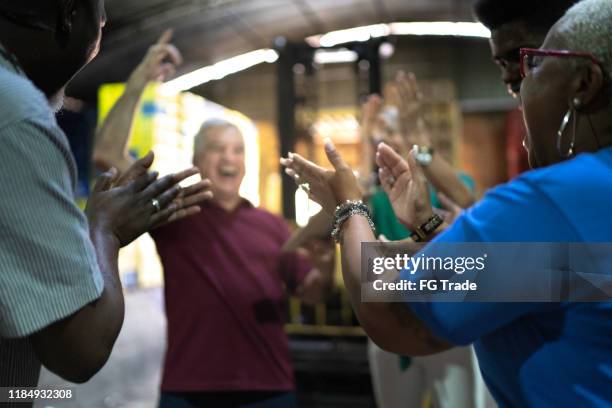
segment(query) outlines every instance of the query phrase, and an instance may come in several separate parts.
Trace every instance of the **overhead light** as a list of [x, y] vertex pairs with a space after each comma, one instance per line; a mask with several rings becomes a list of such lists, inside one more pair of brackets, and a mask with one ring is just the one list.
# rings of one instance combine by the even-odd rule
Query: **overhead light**
[[326, 34], [311, 36], [306, 39], [307, 43], [313, 47], [317, 48], [322, 47], [334, 47], [338, 45], [353, 42], [365, 42], [372, 38], [378, 38], [391, 35], [419, 35], [448, 36], [489, 38], [491, 33], [485, 26], [480, 23], [466, 22], [397, 22], [395, 23], [364, 26], [330, 32]]
[[[306, 42], [314, 48], [327, 48], [351, 42], [365, 42], [372, 38], [378, 38], [393, 35], [421, 35], [489, 38], [491, 33], [482, 23], [462, 22], [397, 22], [389, 24], [379, 24], [357, 27], [344, 30], [333, 31], [326, 34], [311, 36], [306, 38]], [[263, 63], [275, 63], [280, 56], [274, 49], [260, 49], [224, 60], [181, 76], [162, 85], [161, 90], [165, 93], [176, 93], [188, 90], [205, 83], [225, 77]], [[339, 50], [323, 54], [320, 50], [315, 53], [315, 62], [322, 64], [354, 62], [359, 58], [355, 52], [347, 50]]]
[[350, 42], [363, 42], [367, 41], [371, 38], [376, 38], [389, 35], [389, 26], [386, 24], [375, 24], [377, 25], [362, 26], [343, 30], [333, 31], [326, 34], [307, 38], [307, 42], [314, 42], [314, 44], [309, 44], [317, 47], [331, 47]]
[[181, 76], [162, 85], [162, 91], [170, 93], [175, 93], [188, 90], [205, 83], [215, 80], [219, 80], [227, 76], [247, 69], [263, 63], [273, 63], [277, 61], [279, 57], [278, 53], [274, 50], [270, 49], [260, 49], [254, 51], [239, 55], [196, 70]]
[[419, 35], [442, 36], [474, 37], [481, 38], [490, 38], [491, 34], [490, 30], [480, 23], [466, 22], [401, 22], [390, 24], [390, 32], [394, 35]]
[[331, 51], [321, 50], [317, 50], [314, 55], [314, 62], [321, 65], [325, 64], [344, 63], [349, 63], [354, 62], [358, 60], [358, 54], [354, 51], [344, 49]]

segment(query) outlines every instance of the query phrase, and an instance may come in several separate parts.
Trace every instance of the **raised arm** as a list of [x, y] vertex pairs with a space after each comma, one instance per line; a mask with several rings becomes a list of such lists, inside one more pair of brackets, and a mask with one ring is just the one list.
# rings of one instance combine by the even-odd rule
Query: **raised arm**
[[376, 141], [374, 133], [377, 122], [382, 106], [382, 99], [377, 95], [370, 95], [367, 100], [362, 106], [361, 110], [360, 127], [359, 129], [361, 138], [362, 150], [362, 159], [359, 170], [360, 180], [364, 187], [368, 187], [371, 182], [371, 178], [373, 171], [375, 148]]
[[474, 204], [475, 200], [474, 194], [458, 176], [454, 168], [439, 154], [434, 151], [431, 162], [428, 165], [422, 166], [423, 172], [435, 190], [444, 194], [452, 201], [464, 209], [470, 207]]
[[[399, 120], [400, 131], [405, 139], [408, 146], [418, 145], [422, 148], [432, 148], [429, 132], [423, 116], [422, 107], [423, 102], [416, 78], [412, 73], [407, 75], [401, 72], [396, 77], [395, 87], [398, 96]], [[455, 169], [437, 152], [433, 151], [430, 162], [422, 167], [424, 175], [436, 191], [443, 193], [462, 208], [469, 208], [475, 201], [474, 195], [470, 190], [460, 179]]]
[[123, 94], [116, 103], [105, 120], [96, 132], [93, 156], [95, 165], [104, 171], [114, 166], [121, 173], [125, 172], [134, 161], [129, 155], [127, 149], [134, 119], [137, 110], [143, 93], [147, 85], [153, 81], [162, 81], [174, 73], [176, 66], [182, 62], [181, 53], [170, 42], [172, 38], [172, 31], [167, 29], [156, 44], [151, 47], [143, 60], [130, 76]]

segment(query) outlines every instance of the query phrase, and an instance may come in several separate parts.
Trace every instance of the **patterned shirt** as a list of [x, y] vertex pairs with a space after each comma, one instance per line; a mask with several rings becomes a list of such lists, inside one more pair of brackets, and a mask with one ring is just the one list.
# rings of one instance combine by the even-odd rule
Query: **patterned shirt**
[[76, 181], [76, 166], [66, 137], [59, 127], [44, 95], [26, 78], [15, 58], [0, 46], [0, 188], [2, 192], [0, 199], [0, 387], [33, 387], [37, 385], [41, 366], [27, 337], [47, 326], [72, 314], [99, 297], [103, 289], [103, 280], [97, 264], [95, 251], [89, 236], [87, 219], [73, 201]]

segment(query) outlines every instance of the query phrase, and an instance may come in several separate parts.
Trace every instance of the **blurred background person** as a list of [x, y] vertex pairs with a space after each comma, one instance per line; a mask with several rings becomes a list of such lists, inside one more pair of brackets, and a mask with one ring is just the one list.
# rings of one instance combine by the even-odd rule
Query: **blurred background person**
[[[558, 19], [574, 4], [580, 0], [547, 0], [535, 2], [523, 0], [509, 2], [502, 0], [479, 0], [474, 3], [474, 13], [477, 19], [491, 30], [491, 37], [489, 41], [493, 60], [501, 72], [501, 78], [506, 86], [508, 91], [514, 98], [518, 98], [522, 79], [520, 73], [520, 60], [519, 49], [524, 48], [538, 48], [543, 42], [547, 32]], [[511, 178], [529, 169], [526, 152], [522, 145], [526, 132], [523, 125], [522, 115], [517, 109], [510, 113], [508, 119], [508, 137], [506, 143], [508, 173]]]
[[[444, 194], [454, 202], [461, 203], [460, 207], [467, 208], [474, 202], [474, 182], [467, 174], [456, 172], [432, 144], [424, 117], [421, 94], [414, 74], [398, 73], [396, 80], [392, 83], [393, 99], [398, 106], [394, 106], [375, 95], [370, 96], [362, 108], [361, 133], [366, 149], [363, 160], [362, 174], [374, 176], [378, 180], [377, 172], [373, 171], [371, 163], [375, 163], [375, 153], [378, 143], [384, 142], [405, 158], [413, 146], [417, 146], [421, 154], [421, 165], [430, 185], [429, 192], [435, 207], [440, 207], [436, 192]], [[369, 340], [368, 352], [373, 384], [378, 406], [388, 408], [422, 406], [429, 397], [435, 407], [485, 407], [485, 390], [471, 347], [457, 347], [434, 356], [418, 357], [399, 356], [385, 351]], [[412, 234], [396, 216], [386, 192], [378, 185], [372, 189], [368, 202], [377, 233], [391, 241], [411, 239]]]
[[312, 264], [296, 252], [283, 252], [282, 247], [291, 234], [283, 219], [256, 208], [238, 194], [245, 173], [243, 137], [235, 126], [220, 120], [205, 122], [195, 140], [194, 163], [200, 170], [203, 177], [210, 178], [216, 199], [203, 206], [200, 214], [186, 222], [159, 229], [152, 234], [164, 267], [166, 312], [168, 321], [168, 341], [162, 385], [161, 408], [188, 405], [195, 407], [206, 406], [229, 407], [239, 406], [286, 407], [295, 406], [294, 379], [286, 335], [283, 329], [286, 318], [286, 304], [287, 290], [309, 303], [320, 302], [334, 288], [333, 277], [335, 248], [329, 244], [316, 246], [311, 253]]

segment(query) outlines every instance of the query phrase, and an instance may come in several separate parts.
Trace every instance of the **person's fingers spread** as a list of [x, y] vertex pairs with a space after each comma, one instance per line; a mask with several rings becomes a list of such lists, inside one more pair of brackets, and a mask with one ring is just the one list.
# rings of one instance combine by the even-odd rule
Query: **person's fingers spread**
[[132, 180], [127, 184], [128, 188], [131, 192], [135, 194], [140, 192], [144, 190], [148, 186], [152, 185], [159, 176], [158, 172], [149, 172], [151, 173], [146, 173], [139, 176]]
[[147, 173], [153, 163], [154, 159], [154, 154], [151, 150], [147, 155], [136, 161], [122, 174], [114, 181], [118, 185], [127, 185], [129, 182], [134, 180], [142, 175]]
[[97, 193], [108, 190], [112, 185], [112, 179], [116, 178], [117, 172], [116, 168], [113, 167], [108, 171], [100, 175], [97, 180], [91, 193]]
[[155, 155], [153, 151], [149, 151], [145, 156], [139, 159], [132, 164], [128, 170], [129, 171], [133, 169], [138, 173], [138, 176], [144, 173], [149, 170], [153, 163]]
[[174, 31], [172, 28], [168, 28], [161, 35], [156, 43], [158, 45], [164, 45], [169, 43], [172, 39]]
[[180, 209], [174, 212], [166, 221], [168, 223], [180, 220], [191, 216], [197, 214], [201, 212], [201, 208], [198, 206], [192, 206], [186, 208]]
[[152, 183], [145, 188], [140, 194], [141, 198], [146, 201], [150, 200], [158, 196], [177, 185], [178, 181], [174, 180], [174, 175], [168, 175]]
[[326, 138], [324, 142], [325, 146], [325, 151], [328, 159], [332, 165], [336, 170], [343, 170], [349, 167], [348, 166], [341, 156], [330, 138]]
[[187, 169], [174, 174], [170, 175], [175, 183], [179, 183], [184, 180], [190, 177], [199, 173], [199, 169], [195, 167], [194, 167]]
[[290, 169], [302, 177], [313, 177], [325, 173], [326, 169], [323, 168], [297, 154], [293, 153], [291, 159], [293, 164]]
[[174, 201], [179, 195], [182, 189], [178, 186], [174, 186], [157, 197], [155, 198], [159, 201], [161, 208], [164, 208]]
[[184, 208], [194, 206], [202, 203], [213, 198], [213, 193], [209, 191], [202, 192], [181, 197], [174, 201], [178, 204], [180, 208]]
[[387, 145], [383, 143], [381, 143], [378, 148], [378, 151], [380, 159], [380, 167], [386, 167], [391, 173], [395, 178], [398, 178], [407, 171], [410, 172], [410, 169], [408, 164], [397, 152]]
[[166, 208], [158, 212], [151, 215], [150, 220], [150, 230], [154, 229], [166, 223], [171, 218], [173, 214], [177, 212], [178, 210], [175, 204], [171, 204]]
[[183, 189], [181, 193], [181, 197], [185, 197], [202, 192], [206, 192], [207, 191], [211, 188], [211, 184], [209, 180], [202, 180], [198, 182]]
[[154, 152], [151, 150], [142, 158], [138, 161], [143, 167], [150, 168], [153, 163], [155, 156]]

